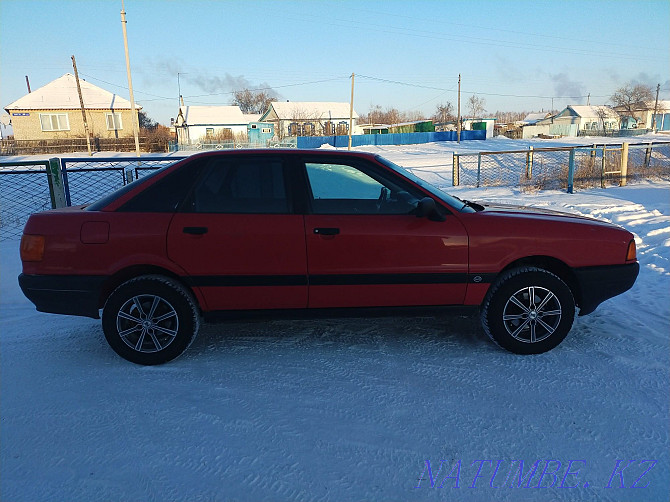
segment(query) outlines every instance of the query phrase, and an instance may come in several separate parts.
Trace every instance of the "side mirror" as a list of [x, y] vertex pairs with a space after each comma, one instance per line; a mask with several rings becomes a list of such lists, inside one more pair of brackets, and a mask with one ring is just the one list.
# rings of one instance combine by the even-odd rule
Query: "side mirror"
[[445, 215], [440, 212], [434, 200], [430, 197], [425, 197], [419, 201], [417, 205], [416, 216], [419, 217], [426, 217], [433, 221], [445, 221], [446, 219]]

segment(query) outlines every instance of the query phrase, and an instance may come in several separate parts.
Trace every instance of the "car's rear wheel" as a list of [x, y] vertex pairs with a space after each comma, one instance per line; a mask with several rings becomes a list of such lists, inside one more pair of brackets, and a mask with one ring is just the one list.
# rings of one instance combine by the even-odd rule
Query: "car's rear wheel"
[[566, 283], [553, 273], [534, 267], [524, 267], [511, 270], [503, 274], [492, 286], [483, 303], [481, 315], [483, 328], [490, 338], [500, 346], [512, 352], [520, 354], [536, 354], [548, 351], [560, 344], [570, 331], [575, 316], [575, 303], [573, 295]]
[[195, 300], [190, 292], [175, 280], [167, 277], [155, 275], [148, 275], [132, 279], [118, 286], [109, 297], [103, 309], [102, 323], [105, 337], [113, 350], [122, 357], [134, 363], [146, 365], [162, 364], [179, 356], [187, 349], [196, 336], [199, 326], [199, 315]]

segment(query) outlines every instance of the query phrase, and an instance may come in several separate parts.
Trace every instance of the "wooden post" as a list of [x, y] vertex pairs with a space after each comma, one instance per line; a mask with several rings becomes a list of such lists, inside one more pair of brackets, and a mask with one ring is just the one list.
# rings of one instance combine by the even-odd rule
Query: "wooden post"
[[602, 150], [601, 174], [601, 188], [605, 188], [605, 182], [604, 180], [606, 168], [606, 155], [607, 149], [606, 145], [603, 145]]
[[532, 179], [533, 159], [533, 146], [529, 146], [529, 150], [527, 154], [526, 155], [526, 178], [528, 179]]
[[455, 186], [459, 186], [460, 181], [459, 178], [459, 155], [455, 152], [453, 153], [452, 170], [452, 185]]
[[649, 142], [649, 145], [645, 152], [644, 166], [645, 168], [649, 168], [651, 163], [652, 149], [652, 142]]
[[629, 144], [625, 141], [622, 145], [621, 156], [621, 168], [620, 166], [621, 175], [620, 186], [626, 186], [627, 182], [627, 169], [629, 148]]
[[74, 54], [71, 57], [74, 71], [77, 89], [79, 98], [83, 121], [88, 153], [90, 157], [92, 154], [90, 139], [85, 109], [83, 98], [80, 85], [76, 63]]
[[126, 14], [124, 8], [123, 0], [122, 1], [121, 20], [122, 24], [125, 54], [127, 74], [129, 89], [129, 94], [131, 106], [131, 117], [133, 128], [136, 151], [136, 155], [140, 157], [139, 134], [139, 127], [138, 120], [134, 98], [128, 49], [126, 21]]

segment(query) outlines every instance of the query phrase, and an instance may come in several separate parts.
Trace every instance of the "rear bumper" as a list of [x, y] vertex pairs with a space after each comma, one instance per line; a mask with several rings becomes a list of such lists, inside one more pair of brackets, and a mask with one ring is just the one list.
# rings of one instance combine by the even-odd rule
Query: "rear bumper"
[[603, 301], [618, 295], [630, 289], [634, 284], [639, 272], [639, 262], [629, 264], [612, 266], [587, 267], [575, 269], [575, 272], [581, 293], [579, 316], [586, 315], [593, 312]]
[[99, 318], [99, 303], [100, 293], [105, 277], [93, 276], [29, 275], [20, 273], [18, 280], [20, 287], [24, 294], [36, 307], [38, 311], [43, 312]]

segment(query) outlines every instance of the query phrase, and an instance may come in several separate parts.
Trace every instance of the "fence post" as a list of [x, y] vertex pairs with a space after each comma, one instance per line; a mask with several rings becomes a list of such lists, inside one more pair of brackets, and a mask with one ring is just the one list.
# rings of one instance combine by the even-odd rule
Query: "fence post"
[[455, 152], [453, 153], [452, 172], [452, 185], [455, 186], [459, 186], [460, 181], [459, 176], [459, 168], [460, 170], [459, 163], [459, 155]]
[[526, 176], [527, 180], [532, 178], [533, 160], [533, 146], [529, 146], [529, 151], [526, 156]]
[[626, 186], [627, 182], [627, 176], [629, 145], [626, 141], [622, 144], [621, 157], [621, 168], [620, 166], [621, 175], [620, 186]]
[[645, 154], [644, 166], [645, 168], [649, 168], [651, 163], [652, 149], [652, 143], [650, 142]]
[[482, 154], [480, 153], [482, 152], [478, 153], [478, 161], [477, 176], [477, 180], [476, 187], [478, 188], [480, 187], [481, 171], [481, 160]]
[[124, 184], [129, 184], [133, 182], [134, 181], [133, 170], [131, 169], [126, 169], [125, 172], [125, 177]]
[[49, 190], [51, 200], [51, 204], [53, 209], [65, 207], [68, 205], [67, 202], [66, 192], [60, 167], [60, 160], [57, 158], [51, 158], [48, 162], [47, 174]]
[[606, 168], [606, 153], [607, 147], [603, 144], [602, 151], [601, 173], [601, 188], [605, 188], [605, 185], [604, 181]]
[[568, 188], [567, 190], [569, 194], [573, 194], [574, 184], [575, 158], [575, 148], [572, 148], [569, 153], [569, 161], [568, 184]]

